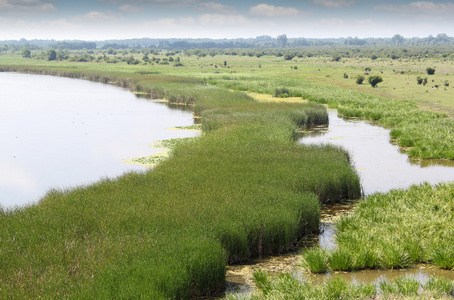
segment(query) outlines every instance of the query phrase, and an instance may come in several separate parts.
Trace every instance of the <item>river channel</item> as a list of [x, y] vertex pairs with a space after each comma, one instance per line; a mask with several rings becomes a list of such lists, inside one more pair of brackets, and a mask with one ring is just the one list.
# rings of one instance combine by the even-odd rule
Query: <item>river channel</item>
[[[389, 130], [370, 122], [354, 119], [347, 120], [339, 117], [336, 110], [329, 110], [329, 126], [319, 126], [304, 134], [297, 143], [309, 145], [316, 144], [331, 144], [340, 146], [348, 151], [353, 165], [360, 177], [364, 196], [379, 192], [387, 192], [393, 189], [410, 187], [411, 185], [426, 182], [433, 184], [450, 181], [454, 181], [454, 162], [443, 160], [417, 160], [411, 159], [396, 145], [390, 142]], [[289, 273], [299, 278], [309, 279], [313, 282], [320, 282], [331, 276], [340, 276], [346, 279], [364, 282], [371, 282], [383, 279], [392, 279], [409, 273], [421, 282], [427, 280], [429, 275], [444, 276], [454, 281], [454, 271], [447, 271], [422, 265], [408, 270], [377, 270], [346, 273], [341, 272], [333, 274], [314, 275], [305, 273], [298, 265], [301, 258], [300, 252], [304, 247], [319, 246], [329, 249], [335, 247], [335, 232], [334, 223], [338, 217], [349, 210], [354, 203], [326, 206], [321, 209], [321, 232], [319, 236], [310, 237], [309, 241], [302, 241], [300, 251], [283, 255], [267, 258], [254, 260], [247, 264], [241, 265], [229, 266], [227, 273], [227, 294], [246, 295], [254, 290], [252, 273], [257, 270], [265, 270], [270, 273]]]
[[151, 155], [160, 150], [150, 148], [151, 142], [159, 140], [199, 135], [192, 131], [166, 130], [171, 127], [193, 125], [194, 121], [192, 112], [137, 97], [128, 90], [111, 85], [92, 82], [84, 80], [47, 76], [8, 73], [0, 73], [0, 141], [0, 206], [7, 209], [35, 203], [51, 188], [65, 188], [89, 184], [102, 178], [118, 176], [128, 171], [142, 171], [147, 169], [143, 166], [127, 164], [122, 160]]

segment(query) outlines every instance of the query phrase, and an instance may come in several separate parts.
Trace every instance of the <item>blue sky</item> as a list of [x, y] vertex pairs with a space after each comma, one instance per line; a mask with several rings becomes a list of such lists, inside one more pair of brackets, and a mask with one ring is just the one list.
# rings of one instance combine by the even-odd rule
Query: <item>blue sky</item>
[[400, 34], [406, 37], [425, 37], [432, 34], [445, 33], [449, 36], [454, 36], [454, 1], [422, 1], [402, 0], [398, 1], [378, 0], [373, 1], [367, 0], [237, 0], [230, 1], [218, 0], [54, 0], [0, 0], [0, 40], [11, 39], [74, 39], [95, 40], [148, 37], [153, 38], [198, 38], [202, 37], [215, 38], [244, 38], [268, 35], [275, 37], [280, 34], [285, 34], [289, 37], [323, 38], [334, 37], [391, 37], [395, 34]]

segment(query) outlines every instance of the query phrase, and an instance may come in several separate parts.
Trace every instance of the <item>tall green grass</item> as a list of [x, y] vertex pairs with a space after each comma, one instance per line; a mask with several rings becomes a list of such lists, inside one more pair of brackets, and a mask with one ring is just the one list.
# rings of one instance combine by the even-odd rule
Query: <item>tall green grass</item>
[[[289, 251], [304, 234], [318, 231], [319, 221], [319, 202], [332, 202], [359, 197], [361, 193], [358, 176], [351, 167], [348, 155], [342, 149], [328, 146], [320, 147], [299, 145], [294, 142], [296, 128], [327, 122], [327, 111], [318, 105], [290, 104], [284, 105], [257, 103], [242, 93], [206, 86], [204, 81], [155, 75], [136, 75], [132, 77], [120, 70], [106, 80], [107, 73], [89, 73], [96, 79], [98, 75], [104, 82], [114, 79], [135, 89], [163, 91], [162, 96], [175, 95], [176, 99], [187, 99], [187, 94], [196, 99], [194, 112], [202, 118], [203, 137], [176, 145], [169, 159], [162, 162], [152, 171], [125, 174], [115, 179], [103, 179], [91, 185], [62, 190], [52, 190], [35, 205], [11, 210], [0, 210], [0, 298], [91, 298], [102, 299], [125, 298], [177, 299], [214, 293], [224, 288], [226, 264], [244, 261], [251, 257]], [[55, 75], [73, 74], [71, 70], [61, 68]], [[50, 66], [42, 73], [53, 73]], [[76, 76], [89, 77], [79, 72]]]
[[339, 113], [346, 117], [357, 117], [376, 121], [383, 125], [392, 126], [391, 137], [396, 140], [397, 144], [407, 150], [409, 156], [423, 158], [435, 158], [454, 159], [454, 120], [447, 117], [445, 113], [433, 112], [420, 109], [415, 101], [407, 100], [396, 100], [333, 85], [322, 84], [314, 80], [302, 80], [295, 75], [283, 76], [279, 73], [268, 72], [262, 75], [246, 76], [230, 76], [227, 80], [222, 77], [213, 76], [208, 80], [210, 84], [221, 86], [236, 90], [272, 94], [285, 85], [290, 97], [301, 97], [312, 102], [326, 104], [333, 108], [337, 108]]
[[335, 277], [328, 279], [322, 283], [315, 284], [306, 279], [301, 281], [288, 274], [282, 274], [277, 277], [272, 277], [261, 270], [253, 274], [258, 290], [251, 295], [245, 297], [229, 295], [228, 299], [300, 299], [446, 299], [451, 298], [454, 291], [454, 282], [442, 278], [432, 277], [425, 283], [419, 283], [415, 278], [411, 277], [403, 276], [391, 281], [384, 280], [374, 283], [349, 282], [339, 277]]
[[325, 271], [329, 269], [350, 271], [356, 269], [395, 268], [405, 268], [420, 263], [429, 263], [445, 269], [454, 269], [454, 252], [453, 248], [454, 240], [454, 183], [447, 183], [434, 186], [427, 184], [413, 186], [407, 190], [394, 190], [385, 194], [375, 194], [358, 203], [352, 213], [341, 218], [336, 225], [338, 231], [336, 237], [338, 248], [331, 253], [321, 249], [312, 250], [303, 256], [309, 261], [316, 255], [321, 256], [316, 261], [323, 259], [330, 261], [325, 270], [317, 268], [311, 270], [309, 262], [305, 264], [306, 268], [317, 273]]

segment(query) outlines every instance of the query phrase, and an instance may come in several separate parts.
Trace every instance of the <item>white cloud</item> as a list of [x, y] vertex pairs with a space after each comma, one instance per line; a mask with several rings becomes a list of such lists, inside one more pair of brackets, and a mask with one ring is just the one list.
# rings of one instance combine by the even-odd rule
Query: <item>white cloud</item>
[[230, 6], [224, 5], [218, 2], [210, 1], [212, 2], [207, 2], [199, 3], [197, 6], [199, 9], [212, 11], [222, 13], [229, 14], [236, 13], [236, 9], [232, 6]]
[[375, 10], [406, 14], [423, 13], [427, 15], [448, 14], [454, 13], [454, 3], [449, 2], [447, 3], [436, 3], [429, 1], [420, 1], [401, 5], [397, 4], [391, 4], [379, 5], [374, 7]]
[[319, 24], [329, 28], [337, 28], [337, 29], [344, 26], [345, 24], [344, 20], [340, 19], [333, 18], [331, 19], [322, 19], [318, 22]]
[[271, 17], [292, 17], [297, 16], [301, 13], [298, 9], [291, 7], [284, 7], [265, 4], [260, 4], [250, 8], [250, 14], [253, 15]]
[[244, 17], [240, 15], [235, 15], [213, 14], [205, 14], [200, 16], [199, 15], [198, 22], [201, 24], [205, 26], [216, 25], [214, 26], [235, 25], [249, 24], [249, 21]]
[[314, 4], [332, 8], [336, 8], [350, 6], [354, 4], [355, 2], [355, 0], [313, 0], [313, 2]]
[[119, 9], [120, 11], [125, 12], [137, 13], [142, 11], [143, 9], [139, 7], [127, 4], [125, 4], [119, 7]]
[[94, 21], [104, 21], [117, 19], [111, 13], [107, 13], [95, 11], [93, 11], [79, 17], [75, 17], [76, 20], [79, 19]]
[[0, 9], [8, 11], [35, 11], [33, 12], [39, 11], [50, 12], [55, 11], [57, 10], [54, 5], [48, 2], [43, 2], [40, 0], [0, 0]]
[[150, 6], [157, 5], [171, 7], [176, 7], [187, 6], [196, 4], [200, 2], [200, 0], [97, 0], [102, 3], [103, 3], [119, 5], [128, 5], [135, 4], [143, 6], [146, 5]]

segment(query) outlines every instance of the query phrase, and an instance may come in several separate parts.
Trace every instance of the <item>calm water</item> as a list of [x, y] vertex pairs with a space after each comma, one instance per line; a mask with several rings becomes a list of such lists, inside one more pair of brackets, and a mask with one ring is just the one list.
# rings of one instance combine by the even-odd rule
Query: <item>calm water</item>
[[193, 136], [198, 134], [190, 131], [165, 130], [170, 127], [192, 125], [193, 121], [192, 112], [169, 108], [167, 105], [139, 98], [127, 90], [113, 86], [81, 80], [46, 76], [4, 73], [0, 73], [0, 205], [9, 208], [35, 202], [50, 188], [64, 188], [91, 183], [103, 177], [114, 177], [131, 170], [147, 170], [142, 166], [130, 165], [122, 162], [122, 159], [151, 155], [159, 150], [148, 147], [156, 140]]
[[321, 128], [316, 132], [309, 134], [298, 141], [303, 144], [332, 144], [340, 146], [348, 151], [355, 167], [361, 179], [361, 182], [365, 196], [377, 192], [387, 192], [392, 189], [399, 188], [407, 188], [414, 184], [422, 183], [426, 181], [432, 184], [448, 181], [454, 181], [454, 161], [435, 161], [411, 162], [407, 155], [401, 152], [397, 146], [390, 143], [389, 130], [364, 121], [354, 120], [345, 120], [338, 117], [336, 110], [329, 110], [329, 124], [328, 128]]

